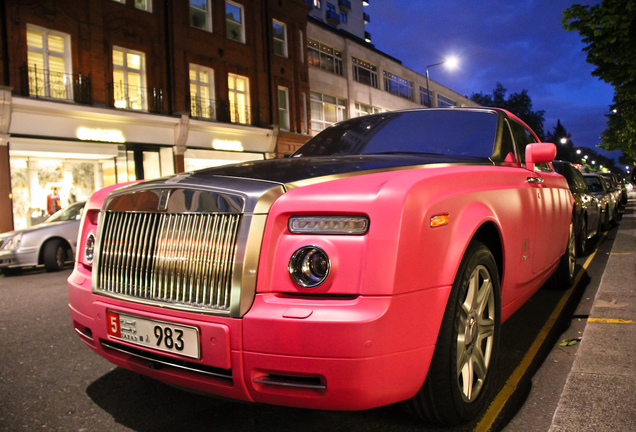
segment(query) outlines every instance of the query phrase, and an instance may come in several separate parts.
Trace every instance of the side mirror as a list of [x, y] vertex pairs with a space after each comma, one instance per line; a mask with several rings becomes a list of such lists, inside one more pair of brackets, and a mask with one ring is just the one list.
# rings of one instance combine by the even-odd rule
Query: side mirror
[[552, 143], [533, 143], [527, 145], [525, 151], [525, 158], [526, 168], [529, 170], [534, 171], [534, 165], [538, 163], [547, 163], [551, 162], [555, 159], [557, 151], [556, 145]]

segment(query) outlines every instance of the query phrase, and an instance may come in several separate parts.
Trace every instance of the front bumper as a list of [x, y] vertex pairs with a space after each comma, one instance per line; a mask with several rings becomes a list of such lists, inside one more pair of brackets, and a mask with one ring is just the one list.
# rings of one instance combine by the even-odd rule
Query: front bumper
[[0, 250], [0, 268], [13, 268], [29, 266], [34, 266], [38, 264], [37, 255], [37, 248], [23, 248], [16, 250]]
[[[159, 380], [198, 391], [241, 400], [306, 408], [342, 410], [368, 409], [401, 401], [412, 397], [422, 385], [428, 371], [450, 287], [416, 292], [400, 296], [362, 297], [334, 299], [306, 299], [275, 295], [257, 295], [252, 308], [242, 319], [237, 319], [170, 310], [98, 296], [91, 292], [90, 272], [77, 265], [69, 280], [70, 311], [74, 327], [84, 342], [97, 353], [117, 365]], [[200, 335], [201, 358], [193, 360], [138, 347], [112, 338], [108, 335], [106, 315], [108, 309], [156, 320], [197, 327]]]

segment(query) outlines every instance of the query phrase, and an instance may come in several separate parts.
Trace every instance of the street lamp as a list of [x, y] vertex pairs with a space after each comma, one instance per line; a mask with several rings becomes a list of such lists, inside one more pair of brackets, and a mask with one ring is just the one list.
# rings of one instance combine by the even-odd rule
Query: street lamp
[[458, 61], [456, 57], [451, 57], [441, 62], [429, 65], [426, 68], [426, 91], [428, 103], [428, 107], [432, 107], [429, 86], [429, 68], [440, 65], [445, 64], [448, 66], [446, 67], [452, 70], [457, 67]]

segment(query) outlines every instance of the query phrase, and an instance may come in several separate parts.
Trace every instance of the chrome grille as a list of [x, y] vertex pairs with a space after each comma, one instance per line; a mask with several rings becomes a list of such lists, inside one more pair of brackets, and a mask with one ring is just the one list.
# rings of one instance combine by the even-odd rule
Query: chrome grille
[[206, 213], [185, 213], [117, 212], [107, 211], [104, 216], [99, 256], [97, 289], [109, 294], [135, 298], [145, 301], [164, 303], [191, 308], [224, 311], [230, 311], [232, 272], [235, 260], [237, 236], [242, 214]]

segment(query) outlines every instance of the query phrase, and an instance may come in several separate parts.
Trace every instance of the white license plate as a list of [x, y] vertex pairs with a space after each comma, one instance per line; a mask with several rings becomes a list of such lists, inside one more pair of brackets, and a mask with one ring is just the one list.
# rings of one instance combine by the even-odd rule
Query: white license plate
[[198, 359], [199, 355], [199, 333], [198, 328], [137, 317], [108, 310], [107, 314], [108, 326], [108, 332], [111, 337], [133, 344], [161, 351]]

